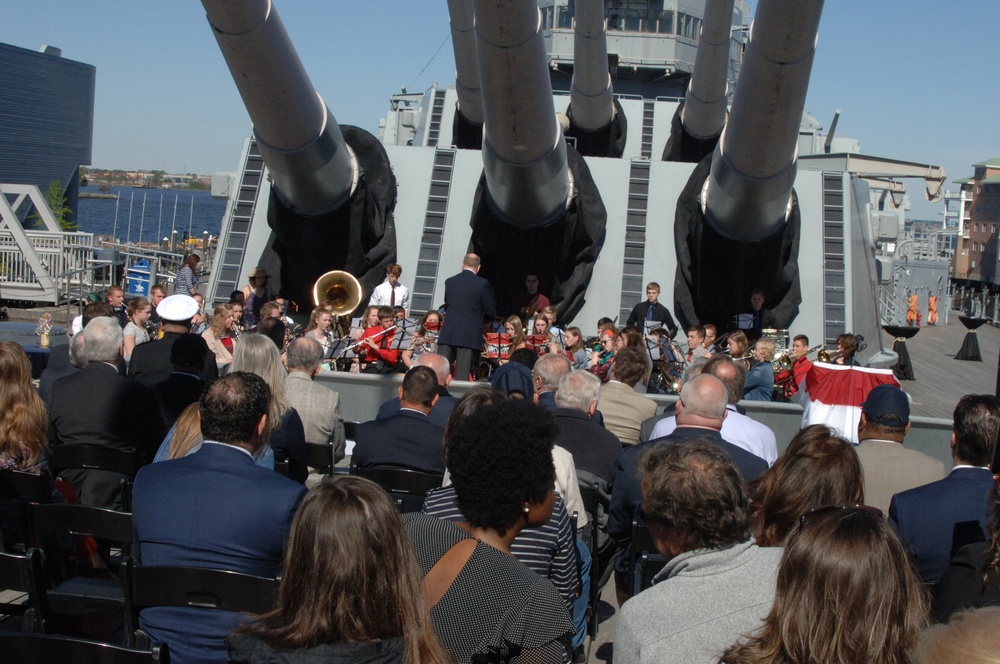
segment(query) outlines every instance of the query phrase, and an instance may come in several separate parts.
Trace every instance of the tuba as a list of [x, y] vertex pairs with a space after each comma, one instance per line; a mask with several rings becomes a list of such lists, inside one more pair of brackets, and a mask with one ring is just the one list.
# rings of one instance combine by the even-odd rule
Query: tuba
[[335, 317], [335, 330], [340, 327], [340, 317], [351, 313], [360, 305], [363, 296], [363, 292], [360, 282], [351, 274], [345, 271], [335, 270], [323, 274], [315, 283], [313, 287], [313, 294], [314, 306], [319, 306], [322, 301], [330, 301], [334, 307], [332, 313]]

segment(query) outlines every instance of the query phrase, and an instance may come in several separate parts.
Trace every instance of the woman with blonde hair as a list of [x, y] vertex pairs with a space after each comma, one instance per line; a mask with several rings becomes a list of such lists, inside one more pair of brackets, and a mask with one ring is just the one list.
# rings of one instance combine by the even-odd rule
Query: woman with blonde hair
[[285, 380], [287, 373], [282, 363], [279, 351], [274, 343], [264, 335], [246, 335], [236, 347], [230, 370], [254, 373], [263, 379], [271, 391], [270, 407], [268, 412], [269, 444], [274, 453], [275, 462], [289, 461], [289, 476], [303, 484], [308, 474], [306, 455], [304, 425], [297, 411], [289, 405], [285, 397]]
[[369, 480], [353, 476], [338, 476], [323, 483], [306, 494], [292, 522], [274, 609], [240, 628], [228, 639], [229, 661], [237, 664], [269, 662], [306, 662], [446, 664], [452, 661], [436, 636], [426, 603], [417, 556], [395, 504], [382, 489]]
[[756, 343], [752, 352], [753, 356], [752, 367], [748, 372], [745, 381], [742, 399], [758, 401], [771, 401], [774, 384], [774, 372], [771, 363], [775, 355], [776, 345], [773, 339], [760, 339]]
[[233, 361], [233, 355], [222, 342], [222, 337], [231, 329], [233, 322], [233, 312], [230, 304], [219, 304], [215, 309], [207, 327], [201, 336], [206, 342], [210, 351], [214, 354], [219, 368]]
[[863, 475], [860, 459], [848, 439], [836, 435], [827, 425], [816, 424], [806, 427], [795, 435], [787, 448], [769, 469], [749, 483], [751, 528], [757, 544], [763, 547], [780, 547], [797, 526], [801, 516], [815, 507], [831, 504], [864, 504]]
[[725, 651], [719, 661], [728, 664], [793, 664], [830, 663], [909, 664], [919, 634], [927, 622], [928, 603], [925, 590], [901, 542], [878, 509], [859, 505], [828, 505], [802, 515], [797, 530], [788, 540], [778, 571], [774, 603], [761, 629]]

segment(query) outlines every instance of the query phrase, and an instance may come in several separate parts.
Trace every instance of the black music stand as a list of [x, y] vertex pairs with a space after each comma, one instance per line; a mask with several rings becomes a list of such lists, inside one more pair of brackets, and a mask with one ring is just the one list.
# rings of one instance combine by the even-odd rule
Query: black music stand
[[328, 348], [328, 357], [324, 359], [323, 364], [329, 366], [331, 370], [335, 370], [336, 362], [342, 359], [352, 359], [355, 355], [354, 350], [349, 348], [354, 341], [349, 337], [343, 337], [333, 341]]
[[989, 319], [964, 316], [959, 316], [960, 321], [969, 330], [964, 338], [963, 343], [958, 353], [953, 359], [967, 361], [982, 361], [982, 357], [980, 352], [976, 330], [989, 321]]
[[920, 327], [909, 326], [883, 325], [883, 329], [894, 337], [894, 341], [892, 350], [897, 353], [898, 358], [896, 364], [892, 367], [895, 377], [899, 380], [915, 380], [913, 368], [908, 351], [906, 347], [906, 340], [913, 337], [920, 331]]

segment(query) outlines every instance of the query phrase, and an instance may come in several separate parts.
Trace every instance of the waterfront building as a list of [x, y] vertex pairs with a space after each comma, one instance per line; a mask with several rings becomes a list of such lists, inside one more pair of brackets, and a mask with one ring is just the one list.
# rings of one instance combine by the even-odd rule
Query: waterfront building
[[35, 184], [44, 194], [50, 182], [57, 181], [65, 190], [72, 216], [76, 217], [79, 168], [92, 162], [92, 153], [96, 68], [91, 65], [63, 58], [60, 49], [46, 45], [37, 51], [0, 43], [0, 114], [5, 128], [0, 134], [0, 183]]
[[1000, 157], [973, 164], [974, 172], [973, 177], [962, 181], [961, 214], [961, 225], [959, 247], [954, 256], [954, 278], [960, 283], [972, 287], [985, 285], [995, 291], [1000, 284], [997, 264], [1000, 260], [998, 249], [1000, 222]]

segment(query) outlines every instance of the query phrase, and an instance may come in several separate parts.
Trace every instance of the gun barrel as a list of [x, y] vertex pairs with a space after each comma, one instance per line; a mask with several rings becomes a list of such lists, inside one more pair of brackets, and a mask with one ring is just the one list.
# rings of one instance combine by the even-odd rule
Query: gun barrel
[[459, 101], [459, 110], [470, 123], [479, 125], [483, 124], [483, 114], [478, 57], [475, 36], [475, 14], [472, 0], [448, 0], [452, 40], [456, 66], [456, 90]]
[[587, 131], [596, 131], [607, 127], [613, 118], [614, 109], [612, 84], [608, 66], [607, 35], [604, 0], [577, 0], [575, 8], [574, 63], [571, 92], [571, 105], [574, 124]]
[[490, 199], [502, 216], [514, 223], [526, 226], [546, 225], [565, 212], [572, 188], [567, 161], [565, 141], [556, 121], [539, 9], [534, 0], [475, 0], [476, 41], [479, 60], [484, 116], [484, 137], [483, 150], [484, 168]]
[[694, 138], [705, 139], [718, 137], [724, 127], [727, 109], [728, 73], [732, 27], [734, 0], [707, 0], [694, 68], [685, 97], [685, 102], [681, 117], [681, 121], [686, 131]]
[[336, 121], [314, 88], [290, 40], [276, 9], [269, 0], [202, 0], [208, 20], [252, 121], [262, 156], [270, 171], [277, 193], [290, 208], [305, 215], [319, 214], [335, 209], [348, 199], [357, 181], [357, 167]]
[[758, 6], [728, 121], [714, 155], [703, 201], [706, 218], [722, 234], [737, 240], [757, 240], [775, 233], [785, 222], [796, 171], [797, 141], [816, 44], [823, 0], [762, 0]]

